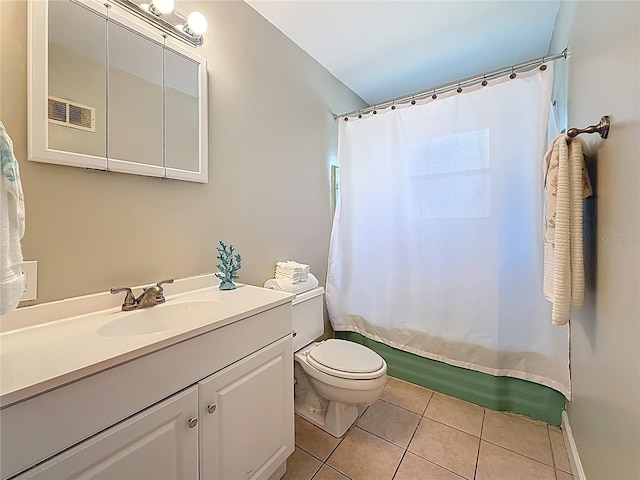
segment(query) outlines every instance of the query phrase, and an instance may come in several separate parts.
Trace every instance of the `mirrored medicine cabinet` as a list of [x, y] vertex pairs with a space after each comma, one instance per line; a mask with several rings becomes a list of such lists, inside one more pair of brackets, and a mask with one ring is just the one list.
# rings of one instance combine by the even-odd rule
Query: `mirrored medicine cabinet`
[[207, 60], [195, 54], [194, 48], [161, 33], [121, 9], [118, 5], [92, 0], [34, 0], [29, 3], [29, 160], [101, 170], [207, 183], [208, 179], [207, 112]]

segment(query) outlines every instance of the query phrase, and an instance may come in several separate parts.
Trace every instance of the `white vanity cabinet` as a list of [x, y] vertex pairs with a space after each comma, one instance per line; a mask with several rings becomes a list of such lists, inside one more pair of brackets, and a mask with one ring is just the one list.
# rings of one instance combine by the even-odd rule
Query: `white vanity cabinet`
[[200, 478], [210, 480], [255, 479], [266, 479], [284, 462], [294, 449], [292, 347], [292, 341], [288, 337], [199, 382], [201, 404], [200, 441]]
[[99, 478], [143, 480], [178, 479], [254, 480], [279, 478], [283, 473], [284, 462], [294, 450], [293, 403], [293, 371], [291, 302], [231, 321], [226, 324], [70, 383], [0, 409], [0, 470], [2, 480]]
[[198, 475], [198, 443], [197, 420], [193, 415], [197, 412], [198, 396], [197, 387], [194, 386], [169, 398], [96, 436], [76, 446], [18, 477], [17, 480], [88, 479], [196, 479]]

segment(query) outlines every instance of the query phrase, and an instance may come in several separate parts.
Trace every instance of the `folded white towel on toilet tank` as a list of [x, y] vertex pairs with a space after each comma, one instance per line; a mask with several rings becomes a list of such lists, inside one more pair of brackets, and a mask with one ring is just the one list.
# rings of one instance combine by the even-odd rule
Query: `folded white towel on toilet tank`
[[296, 283], [292, 283], [289, 281], [277, 278], [269, 279], [264, 283], [264, 287], [275, 290], [283, 291], [295, 294], [298, 294], [306, 292], [318, 287], [319, 283], [317, 279], [313, 274], [309, 273], [307, 280]]
[[294, 261], [289, 260], [285, 262], [281, 261], [276, 263], [275, 276], [276, 279], [280, 279], [289, 280], [293, 283], [295, 283], [307, 281], [310, 268], [309, 265], [299, 263]]

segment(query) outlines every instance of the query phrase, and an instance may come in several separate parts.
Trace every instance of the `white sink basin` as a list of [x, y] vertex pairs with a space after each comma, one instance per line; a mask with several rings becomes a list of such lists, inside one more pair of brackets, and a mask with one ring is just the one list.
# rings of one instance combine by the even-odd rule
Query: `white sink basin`
[[167, 303], [138, 310], [117, 313], [115, 318], [98, 329], [97, 334], [104, 337], [120, 337], [144, 335], [152, 334], [183, 326], [184, 324], [201, 320], [209, 316], [221, 307], [220, 301], [212, 300], [196, 300], [185, 302]]

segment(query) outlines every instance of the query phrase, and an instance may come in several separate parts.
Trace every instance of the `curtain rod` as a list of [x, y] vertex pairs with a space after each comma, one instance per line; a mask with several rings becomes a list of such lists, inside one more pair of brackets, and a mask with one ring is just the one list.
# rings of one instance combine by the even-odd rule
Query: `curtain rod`
[[346, 120], [351, 116], [357, 115], [360, 117], [365, 114], [371, 113], [390, 106], [395, 107], [395, 104], [414, 103], [418, 100], [431, 96], [435, 100], [438, 94], [444, 93], [452, 90], [457, 89], [458, 93], [462, 92], [462, 87], [466, 87], [480, 83], [485, 86], [487, 81], [501, 76], [507, 73], [511, 72], [511, 78], [515, 78], [517, 71], [525, 71], [530, 70], [534, 67], [539, 66], [542, 71], [546, 69], [546, 62], [555, 60], [561, 58], [566, 59], [568, 53], [566, 48], [560, 53], [541, 57], [503, 68], [439, 86], [377, 103], [364, 108], [355, 110], [338, 115], [334, 114], [334, 121], [343, 118]]

